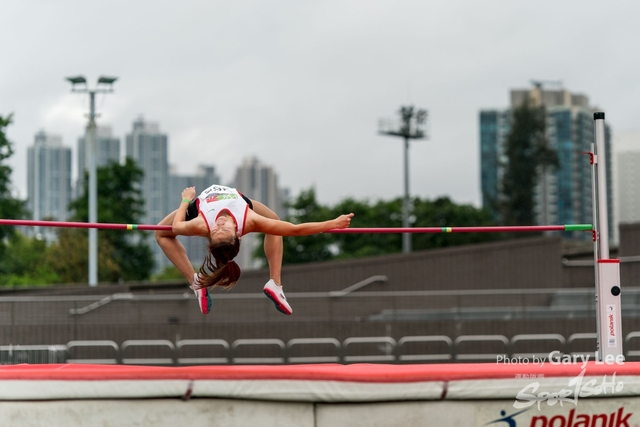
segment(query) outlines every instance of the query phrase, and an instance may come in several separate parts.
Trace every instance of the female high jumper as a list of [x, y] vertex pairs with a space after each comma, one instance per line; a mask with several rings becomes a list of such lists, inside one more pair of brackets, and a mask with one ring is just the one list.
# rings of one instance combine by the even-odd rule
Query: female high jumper
[[[264, 248], [269, 267], [270, 279], [263, 288], [265, 295], [272, 300], [278, 311], [288, 315], [292, 315], [292, 310], [285, 297], [281, 284], [281, 271], [283, 252], [283, 236], [300, 236], [320, 233], [333, 229], [349, 227], [353, 213], [322, 222], [314, 222], [295, 224], [280, 220], [276, 214], [264, 204], [246, 197], [234, 188], [218, 185], [213, 185], [206, 189], [197, 197], [195, 187], [189, 187], [182, 191], [182, 199], [179, 207], [162, 220], [159, 225], [172, 225], [172, 231], [155, 231], [155, 238], [167, 257], [180, 271], [186, 277], [195, 293], [201, 310], [204, 315], [210, 312], [212, 301], [207, 288], [214, 286], [229, 288], [238, 281], [241, 271], [234, 259], [238, 253], [242, 236], [252, 232], [265, 233]], [[207, 238], [209, 252], [197, 274], [186, 254], [184, 247], [176, 237], [177, 235], [190, 236], [201, 236]]]

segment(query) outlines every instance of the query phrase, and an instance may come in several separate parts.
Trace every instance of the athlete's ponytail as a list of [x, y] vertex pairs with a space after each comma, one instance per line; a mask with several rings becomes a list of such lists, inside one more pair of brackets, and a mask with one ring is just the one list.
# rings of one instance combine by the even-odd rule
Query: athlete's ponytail
[[240, 241], [236, 235], [233, 241], [217, 242], [215, 245], [210, 243], [208, 247], [209, 253], [205, 259], [199, 271], [199, 283], [194, 285], [199, 288], [218, 286], [228, 289], [234, 286], [240, 277], [241, 271], [237, 263], [233, 260], [238, 253], [240, 245]]

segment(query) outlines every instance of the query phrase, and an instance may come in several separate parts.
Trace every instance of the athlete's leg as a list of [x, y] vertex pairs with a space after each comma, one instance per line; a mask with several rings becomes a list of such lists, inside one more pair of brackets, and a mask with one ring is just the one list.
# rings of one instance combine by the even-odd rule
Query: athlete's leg
[[[172, 231], [166, 230], [155, 231], [155, 237], [157, 242], [167, 257], [179, 270], [183, 274], [190, 284], [193, 283], [195, 271], [187, 256], [185, 248]], [[171, 213], [161, 221], [158, 225], [171, 225], [175, 216], [177, 210]]]
[[[275, 236], [266, 234], [264, 238], [264, 251], [268, 262], [270, 277], [278, 286], [281, 286], [281, 272], [283, 256], [283, 240], [282, 236]], [[273, 219], [279, 219], [276, 213], [263, 204], [254, 200], [252, 200], [254, 212], [265, 217]]]
[[[264, 243], [264, 250], [268, 261], [270, 274], [270, 279], [264, 287], [263, 291], [268, 298], [272, 300], [277, 310], [288, 315], [292, 315], [292, 309], [288, 303], [283, 291], [281, 283], [281, 271], [283, 255], [283, 237], [265, 234]], [[252, 200], [254, 212], [258, 214], [269, 218], [279, 220], [278, 216], [270, 209], [262, 203]]]

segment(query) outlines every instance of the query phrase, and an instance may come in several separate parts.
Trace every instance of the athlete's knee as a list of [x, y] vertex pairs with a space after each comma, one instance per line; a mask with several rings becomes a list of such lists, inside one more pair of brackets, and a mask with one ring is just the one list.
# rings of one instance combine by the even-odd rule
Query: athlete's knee
[[164, 230], [155, 230], [154, 233], [155, 238], [158, 243], [162, 240], [161, 239], [168, 237], [173, 237], [173, 235], [170, 231]]

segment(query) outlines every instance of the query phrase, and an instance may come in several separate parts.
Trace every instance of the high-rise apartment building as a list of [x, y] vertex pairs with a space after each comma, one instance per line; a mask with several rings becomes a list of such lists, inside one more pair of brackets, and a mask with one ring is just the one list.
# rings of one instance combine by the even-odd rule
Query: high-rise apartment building
[[616, 135], [616, 172], [615, 176], [617, 179], [617, 219], [619, 223], [631, 223], [640, 222], [640, 133], [626, 133]]
[[[143, 171], [144, 175], [141, 185], [142, 196], [145, 203], [144, 207], [145, 215], [140, 219], [143, 224], [158, 224], [169, 212], [169, 176], [168, 153], [168, 136], [160, 132], [159, 125], [140, 118], [134, 122], [132, 132], [126, 135], [126, 156], [132, 158]], [[149, 246], [153, 249], [157, 272], [169, 263], [150, 233], [148, 237]]]
[[[237, 168], [234, 181], [232, 185], [247, 197], [261, 202], [266, 205], [271, 209], [281, 218], [287, 217], [285, 206], [286, 198], [286, 191], [278, 188], [278, 176], [272, 167], [264, 165], [256, 157], [249, 157], [244, 159], [241, 165]], [[239, 253], [235, 260], [242, 269], [254, 269], [260, 267], [260, 262], [252, 259], [252, 253], [258, 243], [257, 235], [253, 234], [248, 234], [243, 237]]]
[[640, 222], [640, 151], [623, 151], [618, 154], [617, 174], [619, 190], [618, 195], [619, 203], [618, 201], [619, 211], [618, 217], [620, 223], [629, 223]]
[[201, 191], [214, 184], [220, 184], [220, 178], [216, 171], [214, 166], [208, 165], [198, 165], [194, 173], [189, 175], [181, 175], [172, 171], [170, 174], [169, 186], [170, 208], [176, 209], [179, 205], [181, 192], [188, 187], [195, 187], [197, 196]]
[[[581, 94], [573, 94], [564, 89], [546, 90], [540, 85], [530, 89], [511, 91], [511, 105], [509, 109], [497, 110], [484, 110], [480, 112], [480, 138], [481, 184], [483, 207], [494, 213], [495, 218], [499, 221], [498, 205], [502, 197], [502, 178], [507, 160], [505, 152], [505, 143], [511, 127], [511, 112], [529, 98], [536, 105], [544, 105], [546, 112], [546, 135], [550, 148], [556, 150], [558, 159], [558, 167], [543, 167], [539, 172], [535, 193], [535, 207], [536, 223], [540, 225], [589, 223], [593, 222], [592, 210], [593, 206], [591, 175], [591, 167], [588, 156], [582, 153], [591, 151], [591, 143], [595, 144], [593, 112], [597, 109], [589, 105], [588, 97]], [[605, 136], [606, 175], [608, 202], [609, 235], [613, 236], [613, 204], [611, 156], [611, 130], [606, 124]], [[590, 239], [591, 236], [581, 232], [565, 233], [565, 237]]]
[[[189, 175], [180, 175], [176, 173], [171, 173], [169, 183], [169, 203], [168, 212], [178, 208], [181, 198], [181, 194], [184, 189], [188, 187], [195, 187], [197, 196], [202, 191], [211, 185], [221, 183], [220, 178], [216, 172], [214, 166], [206, 165], [200, 165], [195, 169], [195, 174]], [[208, 253], [207, 246], [207, 240], [203, 238], [199, 238], [183, 236], [178, 236], [186, 250], [188, 259], [197, 267], [201, 265]]]
[[510, 110], [484, 110], [480, 112], [480, 150], [481, 172], [481, 183], [482, 203], [483, 207], [493, 213], [496, 218], [498, 215], [498, 203], [504, 169], [503, 165], [506, 161], [505, 146], [505, 142], [510, 129], [510, 123], [511, 117]]
[[[27, 157], [27, 207], [34, 220], [41, 220], [48, 219], [60, 221], [66, 221], [69, 216], [68, 206], [71, 200], [71, 148], [62, 146], [62, 137], [40, 131], [35, 136], [34, 145], [28, 148]], [[56, 239], [56, 234], [49, 228], [33, 231], [43, 233], [47, 240], [52, 241]]]
[[[106, 165], [111, 161], [120, 163], [120, 139], [112, 136], [112, 131], [110, 127], [103, 126], [96, 129], [96, 167], [98, 168]], [[78, 150], [77, 167], [77, 180], [75, 193], [77, 197], [83, 193], [83, 180], [85, 170], [88, 169], [87, 148], [87, 135], [79, 138], [77, 145]]]

